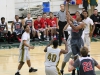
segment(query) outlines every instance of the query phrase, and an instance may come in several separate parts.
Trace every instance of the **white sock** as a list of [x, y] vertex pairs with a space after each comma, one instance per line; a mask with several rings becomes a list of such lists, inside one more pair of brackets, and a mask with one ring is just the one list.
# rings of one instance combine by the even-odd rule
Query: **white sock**
[[32, 67], [29, 67], [30, 70]]
[[44, 37], [45, 39], [46, 35], [44, 35]]
[[20, 72], [20, 70], [17, 70], [17, 72]]
[[40, 40], [40, 35], [39, 38]]
[[54, 38], [56, 38], [56, 35], [54, 35]]

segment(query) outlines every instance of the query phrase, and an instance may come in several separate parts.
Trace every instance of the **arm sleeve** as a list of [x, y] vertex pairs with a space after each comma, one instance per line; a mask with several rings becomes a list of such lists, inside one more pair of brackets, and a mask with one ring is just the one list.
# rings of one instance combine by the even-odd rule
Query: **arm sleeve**
[[95, 67], [96, 66], [98, 65], [98, 64], [96, 60], [94, 59], [93, 59]]
[[80, 62], [78, 58], [74, 63], [73, 66], [73, 67], [78, 68], [80, 66]]
[[27, 35], [24, 33], [23, 32], [22, 39], [23, 40], [27, 40]]

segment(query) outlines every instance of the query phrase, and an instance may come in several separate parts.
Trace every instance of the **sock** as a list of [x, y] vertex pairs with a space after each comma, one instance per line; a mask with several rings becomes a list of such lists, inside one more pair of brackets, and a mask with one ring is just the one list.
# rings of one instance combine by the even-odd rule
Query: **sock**
[[17, 70], [17, 72], [20, 72], [20, 70]]
[[46, 35], [44, 35], [44, 37], [45, 39]]
[[53, 36], [51, 36], [51, 39], [53, 39]]
[[29, 67], [30, 70], [32, 67]]
[[40, 40], [40, 35], [39, 38]]

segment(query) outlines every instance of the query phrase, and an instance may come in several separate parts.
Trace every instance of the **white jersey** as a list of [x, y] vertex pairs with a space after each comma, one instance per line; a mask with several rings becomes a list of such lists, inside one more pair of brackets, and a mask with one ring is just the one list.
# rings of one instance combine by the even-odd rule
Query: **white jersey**
[[23, 49], [27, 49], [29, 48], [23, 45], [23, 40], [26, 40], [26, 42], [29, 46], [30, 44], [30, 34], [26, 32], [24, 32], [21, 39], [20, 48], [19, 46], [20, 49], [25, 48]]
[[61, 49], [57, 48], [55, 49], [51, 47], [48, 47], [47, 50], [45, 60], [45, 66], [57, 66], [59, 62], [60, 57], [60, 53]]
[[95, 24], [93, 22], [92, 20], [92, 18], [91, 20], [88, 16], [87, 18], [82, 21], [86, 24], [86, 27], [84, 29], [84, 33], [86, 34], [90, 33], [90, 26]]

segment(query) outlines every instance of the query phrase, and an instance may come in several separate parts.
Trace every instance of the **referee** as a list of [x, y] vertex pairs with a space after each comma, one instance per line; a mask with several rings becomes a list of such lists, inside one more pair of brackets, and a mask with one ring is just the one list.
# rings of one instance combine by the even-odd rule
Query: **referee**
[[[63, 35], [63, 29], [67, 23], [66, 18], [66, 13], [64, 4], [61, 4], [60, 6], [60, 10], [57, 15], [58, 20], [59, 32], [59, 46], [61, 46], [62, 40], [62, 39], [64, 36]], [[68, 37], [68, 32], [66, 31], [64, 33], [65, 33], [66, 41]]]

